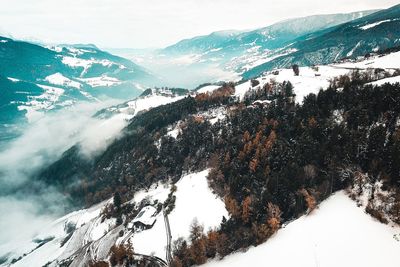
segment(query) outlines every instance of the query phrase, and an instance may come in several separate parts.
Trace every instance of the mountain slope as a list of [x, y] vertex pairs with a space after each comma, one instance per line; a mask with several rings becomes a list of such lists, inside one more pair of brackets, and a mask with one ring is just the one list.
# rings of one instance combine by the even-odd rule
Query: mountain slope
[[[18, 265], [43, 255], [50, 261], [65, 258], [65, 262], [52, 262], [50, 266], [93, 260], [111, 262], [116, 248], [110, 249], [115, 244], [120, 251], [131, 249], [128, 240], [138, 253], [156, 253], [160, 258], [164, 252], [162, 244], [165, 240], [161, 213], [162, 207], [169, 213], [175, 242], [174, 259], [177, 265], [190, 266], [203, 264], [210, 260], [267, 242], [263, 247], [273, 243], [279, 235], [307, 220], [306, 228], [315, 230], [312, 221], [317, 206], [335, 192], [346, 189], [354, 200], [359, 199], [360, 206], [383, 223], [399, 224], [399, 168], [400, 142], [399, 115], [400, 84], [384, 84], [375, 88], [371, 84], [400, 74], [391, 68], [400, 66], [399, 52], [381, 56], [373, 56], [366, 60], [325, 66], [301, 67], [299, 76], [295, 76], [290, 68], [239, 84], [225, 83], [219, 88], [206, 88], [206, 93], [189, 94], [161, 91], [162, 96], [171, 95], [171, 102], [165, 105], [150, 107], [158, 96], [156, 90], [149, 90], [133, 104], [129, 102], [100, 112], [98, 116], [111, 114], [132, 116], [118, 139], [114, 139], [106, 150], [90, 158], [82, 158], [79, 152], [84, 144], [78, 144], [63, 154], [59, 160], [39, 173], [34, 178], [59, 189], [78, 206], [101, 204], [77, 213], [82, 220], [73, 221], [74, 227], [69, 227], [66, 220], [59, 220], [56, 232], [51, 228], [31, 241], [20, 251], [11, 251], [2, 257], [8, 262], [22, 254]], [[130, 224], [140, 209], [149, 204], [158, 210], [152, 230], [131, 229]], [[353, 206], [348, 213], [358, 214], [356, 219], [364, 222], [368, 229], [383, 229], [382, 233], [391, 233], [386, 226], [378, 226]], [[381, 240], [388, 245], [388, 265], [394, 262], [395, 241], [385, 235]], [[217, 229], [207, 230], [194, 223], [188, 236], [190, 218], [199, 213], [199, 221]], [[123, 113], [134, 107], [148, 106], [148, 111], [133, 109], [128, 114]], [[291, 255], [304, 255], [301, 245]], [[326, 251], [322, 247], [317, 256], [324, 260]], [[221, 200], [210, 194], [208, 187], [224, 201], [225, 209]], [[365, 67], [381, 68], [386, 66], [391, 66], [378, 72]], [[155, 239], [160, 240], [156, 247], [147, 241]], [[346, 198], [344, 210], [353, 205]], [[315, 239], [318, 244], [326, 245], [327, 240]], [[351, 229], [355, 226], [349, 222], [342, 222]], [[204, 218], [212, 215], [213, 219], [211, 224]], [[369, 250], [377, 247], [364, 244]], [[309, 261], [309, 253], [302, 260]], [[181, 233], [185, 239], [176, 239]], [[350, 72], [359, 67], [359, 72]], [[32, 254], [23, 254], [32, 250]]]
[[[376, 56], [360, 62], [350, 62], [329, 66], [305, 67], [300, 69], [300, 75], [296, 77], [291, 69], [280, 70], [278, 74], [269, 73], [256, 79], [256, 86], [252, 85], [255, 81], [248, 81], [234, 85], [234, 92], [230, 91], [233, 85], [227, 84], [220, 87], [215, 87], [213, 91], [206, 93], [212, 100], [204, 101], [201, 93], [195, 97], [189, 94], [177, 94], [169, 93], [170, 97], [155, 92], [149, 96], [144, 95], [136, 100], [100, 112], [97, 116], [108, 116], [109, 114], [128, 113], [131, 119], [121, 138], [112, 143], [102, 155], [89, 162], [82, 161], [79, 156], [79, 146], [67, 151], [63, 157], [52, 166], [38, 176], [50, 184], [58, 183], [64, 186], [77, 178], [87, 179], [93, 187], [90, 191], [97, 191], [106, 184], [118, 187], [128, 173], [133, 187], [138, 185], [147, 186], [159, 179], [179, 179], [183, 168], [188, 166], [185, 162], [186, 157], [193, 156], [195, 161], [204, 164], [204, 159], [192, 149], [182, 149], [187, 145], [199, 145], [203, 154], [210, 150], [202, 145], [215, 143], [210, 133], [194, 135], [195, 131], [205, 130], [207, 124], [197, 124], [191, 118], [199, 116], [211, 124], [210, 128], [216, 130], [218, 120], [224, 120], [230, 112], [228, 103], [243, 102], [250, 106], [253, 92], [261, 91], [268, 86], [276, 86], [290, 82], [296, 98], [295, 102], [300, 103], [311, 93], [317, 94], [322, 89], [328, 88], [332, 80], [343, 75], [349, 75], [353, 69], [361, 69], [365, 74], [374, 77], [369, 79], [383, 79], [397, 74], [392, 68], [400, 68], [398, 60], [400, 53], [396, 52], [380, 57]], [[174, 144], [177, 140], [175, 135], [172, 139], [168, 132], [175, 129], [186, 130], [187, 134], [181, 137], [187, 140]], [[370, 73], [367, 67], [374, 67], [379, 70], [386, 65], [391, 65], [385, 72]], [[77, 188], [78, 192], [70, 191], [79, 199], [82, 195], [81, 189]], [[142, 107], [152, 108], [145, 112], [139, 112]], [[93, 202], [98, 201], [97, 197], [91, 195]], [[154, 168], [154, 172], [149, 173], [149, 168]], [[224, 90], [229, 90], [231, 94], [227, 94]], [[163, 142], [166, 148], [161, 150]], [[225, 97], [219, 98], [220, 93]], [[193, 128], [187, 127], [188, 123]], [[169, 152], [170, 148], [174, 153]]]
[[114, 78], [124, 80], [142, 80], [146, 78], [150, 78], [150, 74], [140, 67], [132, 62], [123, 58], [115, 56], [101, 50], [94, 46], [86, 46], [82, 45], [70, 46], [53, 46], [45, 47], [25, 42], [12, 40], [8, 38], [0, 37], [0, 70], [3, 76], [15, 78], [21, 80], [33, 82], [43, 80], [48, 76], [56, 73], [60, 73], [66, 77], [78, 79], [92, 78], [104, 75]]
[[59, 46], [45, 47], [25, 42], [12, 40], [8, 38], [0, 37], [0, 124], [2, 128], [0, 140], [12, 139], [11, 129], [15, 129], [15, 125], [26, 120], [34, 121], [46, 112], [55, 110], [84, 101], [88, 102], [106, 99], [123, 99], [135, 97], [141, 93], [145, 86], [152, 83], [157, 83], [158, 79], [153, 76], [141, 67], [126, 59], [102, 51], [91, 45]]
[[[57, 266], [63, 262], [69, 262], [73, 266], [86, 266], [90, 261], [108, 257], [108, 252], [113, 244], [128, 244], [128, 242], [135, 244], [135, 252], [149, 255], [153, 254], [165, 260], [166, 233], [162, 211], [160, 209], [155, 216], [155, 224], [151, 229], [137, 232], [133, 234], [125, 225], [120, 225], [115, 228], [116, 218], [105, 218], [104, 211], [108, 205], [112, 205], [113, 201], [110, 199], [88, 209], [76, 211], [59, 218], [45, 227], [31, 240], [24, 240], [17, 245], [11, 246], [0, 245], [0, 251], [11, 251], [7, 256], [6, 264], [15, 261], [11, 266], [42, 266], [46, 264]], [[176, 185], [174, 195], [176, 199], [175, 207], [169, 215], [169, 219], [174, 240], [181, 238], [189, 239], [190, 233], [190, 225], [195, 219], [207, 229], [218, 227], [223, 217], [229, 218], [227, 212], [221, 199], [217, 197], [211, 192], [206, 179], [209, 169], [201, 172], [185, 175]], [[167, 203], [172, 185], [168, 183], [159, 183], [147, 190], [138, 191], [126, 204], [130, 206], [130, 212], [123, 217], [127, 223], [134, 218], [143, 206], [151, 204], [157, 206], [158, 203]], [[118, 235], [121, 230], [123, 235]]]
[[295, 50], [286, 48], [297, 38], [313, 32], [325, 29], [371, 14], [377, 10], [370, 10], [345, 14], [318, 15], [287, 20], [259, 29], [243, 31], [228, 30], [215, 32], [208, 35], [183, 40], [166, 48], [150, 51], [124, 50], [111, 50], [142, 64], [162, 77], [166, 86], [192, 88], [204, 83], [230, 80], [235, 81], [240, 79], [240, 74], [254, 67], [269, 61], [278, 56], [295, 52]]
[[[397, 254], [399, 243], [395, 237], [399, 234], [400, 228], [383, 225], [363, 212], [344, 192], [338, 192], [322, 203], [316, 211], [307, 216], [302, 217], [288, 224], [266, 243], [256, 247], [251, 247], [247, 252], [239, 252], [229, 256], [220, 261], [213, 261], [204, 265], [206, 267], [239, 267], [247, 265], [256, 266], [263, 266], [267, 263], [274, 266], [297, 266], [301, 267], [316, 266], [325, 267], [348, 266], [359, 266], [372, 267], [381, 265], [393, 267], [398, 266]], [[290, 257], [287, 257], [286, 251], [290, 251]], [[340, 256], [332, 258], [332, 253]], [[379, 256], [375, 255], [379, 251]]]
[[274, 68], [281, 68], [290, 66], [294, 64], [309, 66], [315, 64], [327, 64], [348, 57], [355, 57], [362, 56], [368, 53], [400, 45], [400, 4], [391, 8], [377, 12], [365, 17], [319, 32], [304, 36], [291, 45], [286, 48], [286, 51], [296, 51], [287, 55], [280, 56], [266, 63], [251, 69], [242, 74], [244, 78], [256, 77], [266, 70], [270, 70]]
[[234, 31], [228, 31], [216, 32], [206, 36], [202, 36], [184, 40], [161, 51], [162, 55], [172, 55], [177, 56], [192, 55], [194, 62], [217, 62], [223, 65], [227, 64], [229, 70], [241, 72], [248, 64], [257, 64], [264, 59], [271, 50], [280, 49], [288, 45], [298, 37], [335, 26], [370, 14], [376, 12], [376, 10], [371, 10], [344, 14], [340, 14], [318, 15], [287, 20], [262, 28], [251, 31], [240, 32]]
[[363, 11], [345, 14], [318, 15], [292, 19], [273, 24], [273, 25], [251, 31], [240, 32], [238, 31], [227, 31], [215, 32], [205, 36], [201, 36], [181, 41], [176, 44], [163, 49], [162, 53], [188, 54], [193, 53], [203, 53], [218, 49], [216, 52], [224, 53], [234, 52], [235, 50], [242, 51], [254, 47], [260, 46], [264, 49], [275, 49], [283, 46], [297, 37], [323, 29], [324, 29], [368, 15], [376, 11], [375, 9], [370, 11]]

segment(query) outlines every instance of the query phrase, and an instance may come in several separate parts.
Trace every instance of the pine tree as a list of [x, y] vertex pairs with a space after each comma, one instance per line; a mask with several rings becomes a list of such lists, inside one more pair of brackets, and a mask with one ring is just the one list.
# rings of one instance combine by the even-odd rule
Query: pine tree
[[121, 207], [122, 201], [121, 197], [119, 193], [120, 192], [116, 192], [114, 195], [113, 199], [113, 203], [116, 208], [119, 209]]
[[252, 201], [250, 196], [248, 196], [243, 200], [242, 205], [242, 217], [241, 215], [242, 220], [244, 223], [248, 223], [250, 218], [251, 212], [251, 205]]
[[238, 205], [236, 200], [228, 195], [225, 198], [225, 204], [226, 208], [230, 215], [234, 218], [238, 218], [240, 215], [240, 209]]
[[279, 206], [272, 204], [274, 203], [269, 202], [267, 205], [267, 210], [268, 218], [267, 222], [269, 226], [273, 233], [274, 233], [279, 229], [281, 221], [281, 212]]
[[299, 66], [296, 64], [295, 63], [292, 67], [293, 71], [295, 75], [295, 76], [299, 76], [299, 71], [300, 73]]

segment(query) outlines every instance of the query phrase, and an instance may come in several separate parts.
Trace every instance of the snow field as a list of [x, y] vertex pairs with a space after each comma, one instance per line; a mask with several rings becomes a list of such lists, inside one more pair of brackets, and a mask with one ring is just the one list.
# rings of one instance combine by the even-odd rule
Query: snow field
[[[205, 231], [218, 227], [222, 220], [223, 216], [229, 217], [222, 200], [212, 193], [208, 185], [207, 177], [209, 169], [201, 172], [185, 175], [176, 184], [177, 190], [174, 194], [176, 197], [175, 207], [168, 216], [171, 229], [172, 239], [175, 240], [181, 237], [188, 239], [190, 234], [190, 225], [195, 219], [204, 226]], [[165, 259], [166, 234], [163, 215], [159, 213], [157, 219], [153, 228], [134, 234], [131, 239], [135, 252], [148, 255], [153, 254], [161, 258]], [[156, 196], [159, 201], [165, 201], [169, 192], [169, 188], [157, 188], [149, 192], [147, 196]], [[136, 195], [134, 200], [137, 201]]]
[[378, 266], [393, 267], [399, 266], [399, 259], [400, 243], [394, 236], [400, 233], [400, 227], [393, 228], [387, 225], [382, 224], [368, 215], [360, 208], [343, 192], [338, 192], [322, 203], [319, 208], [309, 215], [300, 218], [290, 223], [265, 243], [256, 247], [252, 247], [246, 252], [239, 252], [226, 257], [222, 261], [213, 260], [203, 266], [208, 267], [278, 266], [287, 266], [308, 267], [312, 266], [325, 267], [352, 266], [374, 267]]

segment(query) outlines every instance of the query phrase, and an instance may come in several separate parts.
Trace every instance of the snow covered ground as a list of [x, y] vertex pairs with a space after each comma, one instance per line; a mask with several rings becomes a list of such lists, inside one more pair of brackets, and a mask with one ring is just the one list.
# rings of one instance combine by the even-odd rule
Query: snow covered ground
[[[318, 210], [291, 223], [281, 230], [266, 243], [243, 253], [239, 253], [226, 257], [223, 261], [211, 261], [206, 265], [211, 267], [226, 266], [265, 266], [266, 264], [282, 266], [318, 266], [322, 267], [339, 266], [399, 266], [396, 259], [400, 246], [400, 242], [393, 236], [400, 233], [400, 229], [381, 224], [369, 216], [341, 191], [325, 201]], [[163, 217], [161, 213], [157, 215], [156, 222], [152, 229], [131, 235], [125, 230], [125, 235], [118, 239], [118, 230], [123, 230], [123, 226], [115, 227], [115, 219], [102, 221], [99, 215], [106, 202], [88, 209], [74, 212], [43, 228], [34, 238], [39, 239], [53, 238], [38, 249], [38, 241], [27, 240], [12, 248], [13, 256], [28, 254], [13, 266], [42, 266], [56, 259], [65, 259], [84, 246], [90, 246], [90, 253], [78, 252], [84, 257], [106, 255], [110, 246], [116, 241], [121, 243], [127, 236], [131, 240], [136, 253], [153, 254], [161, 258], [165, 257], [166, 236]], [[190, 223], [196, 218], [200, 224], [204, 225], [205, 230], [219, 226], [223, 216], [229, 217], [223, 202], [210, 191], [206, 178], [209, 170], [201, 172], [185, 175], [177, 184], [175, 208], [169, 216], [173, 240], [180, 237], [189, 238]], [[292, 69], [280, 69], [278, 75], [268, 73], [256, 79], [261, 83], [253, 88], [250, 81], [237, 85], [235, 95], [242, 100], [247, 91], [252, 90], [274, 80], [278, 82], [289, 81], [293, 84], [297, 102], [301, 103], [305, 96], [326, 88], [333, 77], [349, 73], [354, 68], [400, 68], [400, 51], [386, 56], [377, 56], [363, 61], [337, 64], [315, 68], [301, 67], [299, 76], [294, 76]], [[108, 139], [118, 134], [128, 120], [142, 111], [179, 100], [186, 97], [154, 92], [150, 94], [108, 109], [116, 112], [112, 117], [100, 122], [90, 131], [84, 131], [83, 136], [89, 139], [96, 131], [104, 133], [104, 139]], [[170, 192], [170, 185], [159, 184], [149, 190], [138, 192], [133, 199], [137, 203], [146, 198], [164, 202]], [[45, 90], [44, 94], [36, 98], [45, 98], [52, 105], [65, 91], [56, 87], [40, 85]], [[213, 123], [224, 118], [226, 112], [223, 108], [212, 110], [206, 117]], [[55, 74], [46, 78], [50, 83], [63, 85], [67, 82], [62, 75]], [[68, 235], [67, 230], [69, 224], [75, 225], [76, 229], [65, 245], [61, 246]], [[371, 84], [381, 84], [387, 82], [400, 82], [399, 76], [376, 81]], [[200, 88], [199, 92], [209, 92], [218, 88], [217, 85]], [[176, 137], [179, 132], [179, 128], [172, 128], [168, 135]], [[33, 112], [37, 99], [32, 98], [32, 106], [26, 106], [27, 110]], [[116, 126], [110, 131], [104, 131], [100, 129], [110, 128], [110, 124]], [[0, 246], [0, 252], [11, 249]], [[99, 145], [88, 143], [95, 148]], [[290, 257], [286, 254], [290, 251]]]
[[83, 86], [78, 82], [74, 81], [64, 76], [60, 73], [56, 73], [46, 77], [45, 80], [50, 83], [55, 85], [59, 85], [63, 86], [72, 87], [79, 89]]
[[[296, 102], [300, 103], [303, 101], [304, 97], [311, 93], [317, 94], [321, 89], [325, 89], [329, 86], [329, 82], [332, 78], [349, 73], [349, 70], [345, 69], [335, 68], [328, 66], [318, 66], [318, 71], [315, 70], [309, 67], [301, 67], [299, 76], [295, 76], [292, 69], [280, 69], [278, 75], [276, 75], [269, 73], [257, 79], [260, 83], [260, 84], [254, 88], [260, 88], [264, 86], [264, 84], [274, 81], [281, 83], [285, 81], [290, 81], [294, 87], [294, 92], [296, 95]], [[236, 86], [235, 90], [235, 94], [239, 99], [243, 100], [246, 92], [252, 89], [250, 80], [246, 82]]]
[[342, 192], [338, 192], [320, 205], [319, 209], [307, 216], [302, 217], [289, 224], [265, 243], [257, 247], [250, 248], [247, 252], [233, 254], [220, 261], [212, 261], [203, 266], [208, 267], [237, 267], [250, 266], [255, 267], [260, 266], [287, 266], [308, 267], [312, 266], [325, 267], [352, 266], [374, 267], [378, 266], [393, 267], [399, 267], [399, 260], [400, 242], [395, 238], [400, 232], [400, 227], [395, 228], [382, 224], [365, 213], [362, 208], [357, 207], [356, 203]]
[[176, 197], [176, 208], [171, 212], [169, 219], [171, 226], [171, 231], [174, 239], [181, 237], [187, 238], [189, 235], [189, 226], [195, 218], [203, 225], [205, 230], [211, 229], [219, 226], [224, 215], [228, 219], [228, 214], [225, 208], [225, 205], [221, 199], [212, 193], [208, 185], [207, 177], [209, 170], [199, 172], [185, 176], [176, 184], [177, 188]]
[[[34, 238], [23, 243], [19, 243], [14, 252], [17, 256], [27, 252], [27, 256], [24, 257], [11, 266], [42, 266], [49, 262], [53, 261], [64, 254], [66, 256], [70, 256], [76, 249], [76, 241], [81, 247], [89, 242], [96, 241], [104, 235], [114, 223], [114, 219], [107, 220], [102, 223], [99, 217], [101, 209], [111, 200], [109, 200], [94, 206], [88, 209], [72, 212], [48, 225], [44, 226], [41, 232], [37, 234]], [[61, 246], [62, 243], [68, 235], [67, 230], [67, 225], [75, 225], [76, 229], [77, 229], [65, 245]], [[39, 243], [33, 240], [43, 240], [51, 237], [53, 239], [36, 249]]]
[[386, 19], [388, 20], [384, 20], [369, 24], [367, 24], [363, 26], [359, 27], [360, 29], [365, 30], [373, 28], [384, 23], [390, 22], [392, 21], [396, 21], [399, 19]]
[[[281, 83], [285, 81], [290, 81], [294, 87], [294, 92], [296, 95], [296, 103], [302, 103], [305, 96], [311, 93], [317, 94], [322, 89], [326, 89], [329, 85], [331, 80], [335, 77], [348, 74], [355, 69], [365, 70], [377, 68], [385, 69], [392, 72], [396, 69], [400, 69], [400, 51], [382, 56], [375, 56], [368, 59], [355, 62], [340, 63], [329, 65], [320, 65], [313, 68], [311, 67], [300, 67], [300, 72], [299, 76], [295, 76], [292, 69], [280, 69], [276, 70], [279, 74], [275, 75], [272, 73], [276, 71], [269, 72], [256, 79], [261, 83], [252, 89], [251, 82], [247, 81], [236, 86], [235, 89], [235, 96], [242, 101], [247, 91], [262, 87], [267, 83], [274, 81]], [[382, 84], [386, 82], [394, 83], [400, 80], [400, 77], [394, 77], [381, 80], [374, 83], [375, 84]], [[209, 92], [218, 88], [205, 87], [204, 91]]]
[[209, 86], [205, 86], [203, 87], [198, 90], [197, 89], [197, 93], [204, 93], [211, 92], [221, 87], [222, 86], [214, 85], [207, 85]]
[[370, 83], [370, 84], [379, 86], [384, 84], [387, 83], [395, 84], [396, 83], [400, 83], [400, 76], [394, 76], [396, 77], [391, 77], [383, 79]]
[[62, 95], [64, 94], [65, 90], [61, 88], [43, 85], [36, 84], [45, 91], [42, 94], [37, 96], [29, 96], [28, 99], [30, 100], [21, 105], [18, 106], [18, 110], [25, 110], [26, 114], [25, 115], [29, 122], [35, 122], [43, 116], [43, 112], [54, 109], [55, 105]]
[[370, 68], [394, 69], [396, 69], [400, 68], [400, 52], [395, 52], [387, 55], [379, 56], [375, 56], [365, 60], [362, 60], [358, 62], [351, 62], [343, 63], [332, 65], [334, 67], [355, 68], [365, 69]]
[[[228, 214], [225, 208], [223, 201], [211, 192], [208, 186], [207, 177], [209, 169], [201, 172], [190, 174], [183, 177], [176, 183], [177, 189], [175, 193], [176, 198], [175, 207], [168, 217], [170, 222], [172, 238], [174, 241], [180, 237], [188, 238], [190, 234], [190, 226], [194, 219], [204, 226], [205, 230], [218, 227], [224, 215], [228, 219]], [[167, 243], [163, 215], [160, 213], [155, 224], [152, 229], [144, 231], [134, 234], [131, 240], [135, 252], [148, 255], [153, 254], [161, 258], [165, 258], [165, 247]], [[169, 192], [169, 188], [162, 188], [157, 191], [149, 191], [148, 195], [156, 196], [161, 201], [165, 201]]]
[[81, 73], [81, 77], [85, 75], [87, 72], [93, 65], [98, 64], [106, 67], [110, 67], [113, 65], [117, 65], [119, 69], [123, 69], [127, 67], [120, 64], [111, 61], [106, 59], [100, 60], [92, 58], [93, 59], [85, 59], [77, 57], [75, 56], [79, 54], [77, 54], [73, 56], [66, 56], [62, 57], [62, 63], [73, 68], [83, 68], [83, 70]]
[[92, 87], [109, 87], [115, 85], [121, 84], [122, 82], [115, 78], [110, 77], [106, 76], [99, 76], [101, 77], [84, 78], [80, 78], [79, 80], [91, 86]]
[[155, 107], [168, 104], [179, 100], [184, 98], [186, 96], [180, 96], [168, 95], [156, 93], [153, 93], [150, 95], [136, 98], [135, 100], [129, 101], [121, 105], [114, 107], [108, 108], [109, 111], [121, 113], [128, 114], [132, 116], [136, 116], [139, 112], [143, 111], [148, 110]]
[[[101, 210], [113, 200], [110, 199], [92, 207], [70, 213], [46, 226], [31, 240], [20, 242], [12, 249], [15, 258], [24, 253], [28, 254], [11, 266], [42, 266], [48, 263], [62, 260], [74, 255], [83, 259], [107, 256], [110, 248], [115, 242], [127, 242], [129, 238], [133, 245], [135, 252], [149, 255], [154, 254], [161, 258], [165, 258], [166, 234], [162, 212], [157, 215], [155, 224], [151, 229], [133, 234], [122, 226], [115, 227], [115, 218], [101, 220]], [[228, 217], [223, 201], [213, 194], [208, 186], [207, 177], [209, 169], [201, 172], [185, 175], [176, 184], [177, 190], [174, 194], [176, 198], [175, 207], [170, 214], [169, 218], [173, 240], [180, 238], [178, 237], [188, 238], [190, 233], [190, 226], [195, 218], [206, 230], [220, 226], [223, 216]], [[170, 184], [157, 184], [148, 190], [144, 190], [137, 192], [131, 202], [140, 203], [143, 199], [156, 200], [162, 203], [167, 199], [171, 186]], [[73, 225], [75, 229], [68, 240], [68, 225]], [[52, 240], [37, 248], [39, 240], [44, 240], [48, 238]], [[119, 230], [125, 230], [125, 236], [118, 239]], [[11, 247], [4, 247], [0, 246], [1, 251], [9, 251]], [[80, 251], [83, 246], [91, 253], [87, 254], [84, 250]]]

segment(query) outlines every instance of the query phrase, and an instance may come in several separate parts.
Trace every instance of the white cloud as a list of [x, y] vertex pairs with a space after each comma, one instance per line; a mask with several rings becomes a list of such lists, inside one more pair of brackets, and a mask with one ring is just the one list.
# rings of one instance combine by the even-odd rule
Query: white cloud
[[26, 240], [33, 237], [41, 227], [63, 213], [68, 203], [63, 195], [53, 188], [37, 184], [33, 193], [26, 189], [24, 183], [36, 172], [41, 168], [57, 160], [65, 150], [78, 142], [82, 141], [83, 156], [90, 156], [105, 149], [108, 143], [120, 134], [122, 128], [128, 123], [118, 115], [107, 120], [98, 119], [91, 117], [97, 110], [112, 103], [93, 103], [91, 104], [83, 104], [51, 114], [48, 114], [25, 129], [23, 135], [8, 145], [4, 150], [0, 151], [0, 247], [0, 258], [5, 251], [18, 247], [20, 240]]
[[63, 152], [78, 142], [82, 142], [83, 155], [90, 156], [106, 148], [107, 144], [116, 137], [127, 123], [124, 118], [118, 115], [106, 120], [93, 118], [93, 114], [100, 109], [114, 102], [101, 103], [85, 103], [53, 113], [48, 113], [40, 119], [29, 125], [24, 131], [23, 135], [12, 142], [2, 151], [0, 151], [0, 185], [12, 187], [17, 187], [27, 179], [29, 175], [60, 157]]
[[184, 38], [223, 29], [245, 29], [265, 26], [274, 22], [289, 18], [324, 13], [348, 12], [376, 8], [384, 8], [397, 4], [398, 0], [386, 0], [382, 1], [368, 0], [355, 0], [351, 1], [343, 0], [330, 1], [304, 0], [300, 1], [284, 0], [204, 0], [200, 1], [196, 0], [90, 0], [35, 0], [1, 0], [0, 19], [1, 31], [10, 33], [17, 38], [30, 38], [43, 40], [47, 42], [64, 43], [94, 43], [104, 47], [155, 47], [168, 45]]

